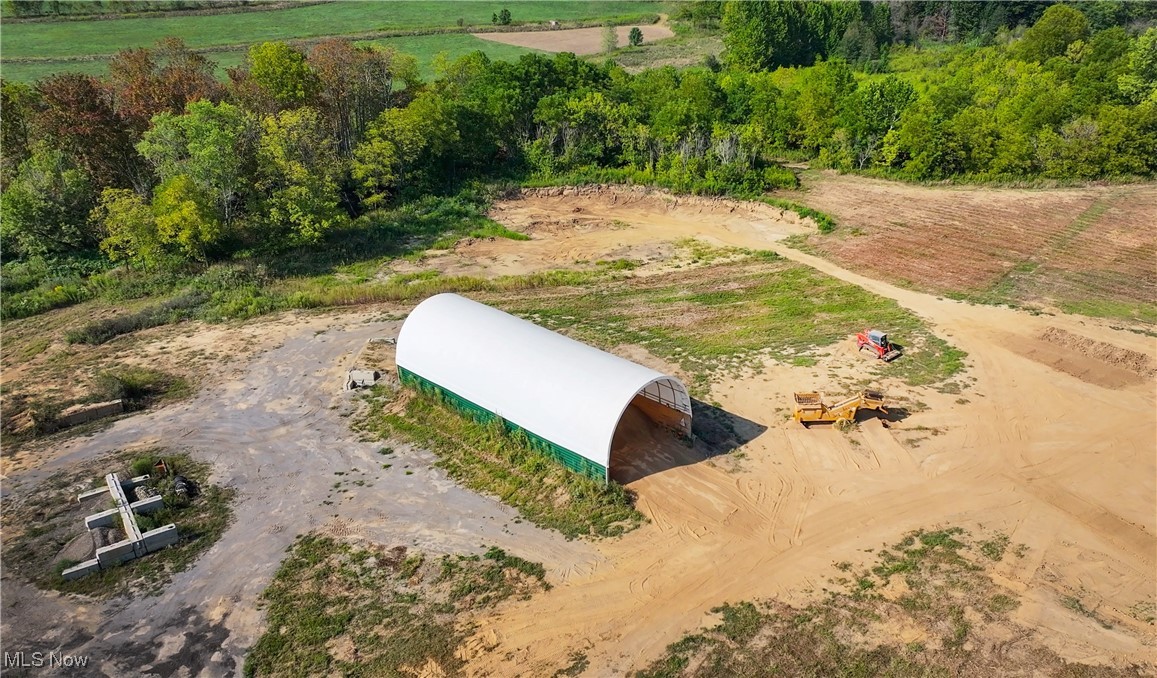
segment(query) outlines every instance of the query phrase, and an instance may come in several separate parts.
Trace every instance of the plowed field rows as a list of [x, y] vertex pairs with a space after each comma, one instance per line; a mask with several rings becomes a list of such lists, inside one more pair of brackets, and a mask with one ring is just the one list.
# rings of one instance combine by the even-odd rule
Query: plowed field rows
[[1086, 313], [1157, 322], [1157, 209], [1157, 185], [1104, 186], [1043, 190], [912, 186], [864, 178], [824, 173], [805, 184], [807, 191], [795, 197], [808, 205], [834, 215], [842, 227], [832, 236], [810, 236], [807, 247], [848, 267], [878, 277], [938, 293], [959, 295], [989, 302], [1036, 303], [1078, 309]]

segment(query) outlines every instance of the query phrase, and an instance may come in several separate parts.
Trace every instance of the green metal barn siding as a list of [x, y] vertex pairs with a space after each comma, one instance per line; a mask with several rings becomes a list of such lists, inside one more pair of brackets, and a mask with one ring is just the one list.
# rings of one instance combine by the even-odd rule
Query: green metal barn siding
[[556, 460], [572, 471], [604, 482], [608, 479], [607, 468], [500, 417], [494, 413], [398, 365], [399, 378], [402, 383], [422, 391], [439, 396], [462, 413], [481, 423], [488, 423], [497, 419], [501, 421], [508, 432], [520, 432], [525, 435], [533, 447]]

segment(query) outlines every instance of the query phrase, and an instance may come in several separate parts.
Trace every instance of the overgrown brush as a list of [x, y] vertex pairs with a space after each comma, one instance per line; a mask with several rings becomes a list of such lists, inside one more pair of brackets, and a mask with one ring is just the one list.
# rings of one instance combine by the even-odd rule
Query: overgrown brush
[[202, 292], [191, 292], [156, 305], [152, 305], [134, 313], [120, 315], [90, 323], [78, 329], [66, 332], [65, 337], [69, 343], [81, 343], [93, 345], [99, 345], [125, 334], [193, 317], [195, 311], [208, 300], [208, 295]]

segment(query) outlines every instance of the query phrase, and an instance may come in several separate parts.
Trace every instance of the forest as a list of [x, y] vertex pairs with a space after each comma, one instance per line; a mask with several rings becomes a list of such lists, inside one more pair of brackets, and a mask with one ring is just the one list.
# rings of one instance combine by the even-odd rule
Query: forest
[[472, 220], [494, 187], [593, 182], [649, 183], [679, 192], [753, 197], [798, 184], [786, 161], [911, 181], [1005, 182], [1123, 180], [1152, 177], [1157, 168], [1157, 10], [1143, 3], [702, 2], [681, 4], [676, 18], [686, 30], [723, 30], [724, 52], [689, 68], [660, 67], [630, 73], [609, 59], [602, 63], [569, 55], [526, 55], [516, 62], [491, 61], [481, 53], [438, 63], [436, 78], [424, 82], [412, 57], [335, 38], [301, 49], [280, 41], [252, 45], [245, 64], [218, 81], [210, 58], [173, 39], [116, 54], [105, 78], [66, 72], [30, 84], [2, 83], [0, 236], [4, 253], [3, 317], [22, 317], [91, 297], [112, 279], [103, 272], [117, 266], [118, 280], [183, 271], [226, 260], [289, 260], [336, 245], [337, 233], [356, 258], [351, 232], [367, 240], [383, 237], [382, 224], [409, 210], [387, 237], [406, 240], [406, 225], [431, 212]]

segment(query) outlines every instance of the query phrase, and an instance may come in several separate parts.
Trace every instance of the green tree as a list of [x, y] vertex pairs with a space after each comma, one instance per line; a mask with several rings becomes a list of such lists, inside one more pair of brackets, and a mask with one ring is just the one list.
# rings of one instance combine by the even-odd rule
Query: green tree
[[206, 261], [212, 248], [220, 242], [226, 232], [217, 215], [214, 204], [214, 197], [191, 177], [183, 174], [168, 179], [157, 188], [152, 204], [159, 241], [174, 244], [184, 256], [197, 261]]
[[911, 85], [891, 74], [882, 80], [872, 82], [857, 92], [856, 100], [852, 106], [855, 118], [852, 128], [852, 155], [850, 159], [858, 169], [862, 169], [879, 158], [880, 147], [886, 135], [894, 130], [907, 107], [916, 100], [915, 90]]
[[603, 27], [602, 38], [602, 52], [609, 53], [615, 51], [618, 47], [618, 35], [616, 27], [609, 23]]
[[0, 149], [0, 190], [4, 189], [15, 175], [21, 163], [30, 156], [33, 132], [32, 126], [36, 113], [35, 109], [37, 102], [36, 91], [31, 87], [22, 83], [4, 81], [0, 83]]
[[799, 147], [816, 152], [830, 139], [840, 125], [857, 86], [853, 72], [846, 62], [837, 60], [820, 63], [802, 73], [798, 96], [792, 109], [797, 121], [792, 136]]
[[355, 149], [352, 173], [365, 203], [369, 207], [381, 206], [400, 191], [432, 183], [439, 178], [440, 171], [452, 162], [448, 158], [461, 139], [450, 101], [442, 94], [427, 91], [420, 94], [405, 108], [385, 110], [368, 131], [364, 142]]
[[631, 29], [629, 33], [628, 40], [629, 45], [634, 47], [642, 45], [644, 40], [643, 34], [640, 28], [636, 26]]
[[282, 42], [267, 42], [249, 47], [247, 58], [249, 76], [272, 101], [279, 108], [291, 108], [307, 104], [313, 100], [318, 88], [317, 78], [310, 68], [303, 53]]
[[102, 193], [100, 202], [91, 215], [92, 220], [102, 225], [106, 234], [99, 246], [112, 261], [134, 263], [147, 268], [155, 268], [167, 258], [165, 245], [160, 236], [152, 207], [134, 190], [106, 188]]
[[84, 171], [74, 165], [62, 151], [41, 145], [33, 149], [31, 155], [21, 163], [17, 172], [0, 199], [0, 231], [9, 255], [41, 255], [66, 253], [89, 249], [97, 245], [99, 238], [87, 219], [95, 198], [91, 181]]
[[1118, 83], [1121, 91], [1131, 102], [1140, 102], [1146, 99], [1157, 101], [1157, 28], [1150, 28], [1138, 38], [1129, 53], [1129, 62], [1128, 73], [1119, 77]]
[[900, 169], [909, 176], [920, 179], [939, 179], [951, 170], [943, 165], [943, 152], [944, 138], [938, 113], [929, 100], [925, 99], [917, 102], [904, 110], [895, 128], [888, 132], [883, 139], [881, 151], [881, 161], [886, 165]]
[[737, 0], [723, 4], [722, 25], [724, 29], [724, 60], [733, 67], [751, 71], [771, 69], [782, 66], [809, 65], [835, 48], [854, 14], [846, 12], [845, 4], [854, 12], [855, 6], [848, 3], [807, 3], [782, 0], [772, 0], [765, 2], [746, 2]]
[[262, 217], [271, 227], [270, 234], [286, 233], [288, 243], [317, 243], [327, 231], [344, 220], [344, 214], [338, 205], [338, 180], [342, 171], [334, 140], [327, 134], [317, 112], [307, 107], [267, 117], [263, 122], [258, 151], [260, 173], [259, 192], [264, 195]]
[[206, 101], [198, 101], [189, 104], [184, 115], [163, 113], [154, 117], [151, 128], [137, 145], [138, 151], [151, 163], [162, 180], [167, 182], [181, 175], [198, 186], [199, 194], [212, 195], [218, 221], [227, 226], [241, 213], [246, 197], [253, 191], [253, 160], [256, 132], [255, 126], [249, 115], [229, 103], [214, 104]]
[[1029, 28], [1016, 46], [1016, 54], [1024, 60], [1043, 63], [1049, 59], [1064, 55], [1069, 45], [1079, 40], [1087, 40], [1089, 33], [1089, 22], [1083, 13], [1067, 5], [1060, 4], [1049, 7], [1035, 24]]
[[770, 69], [785, 62], [776, 52], [777, 46], [785, 44], [788, 37], [788, 27], [786, 19], [771, 2], [742, 2], [734, 1], [723, 4], [721, 23], [724, 30], [724, 60], [728, 65], [743, 70], [754, 71]]

